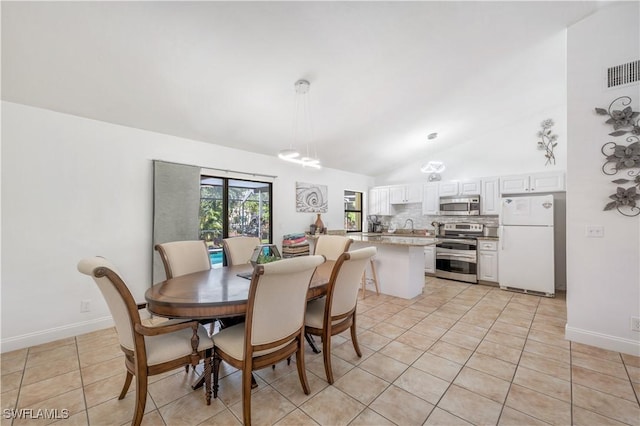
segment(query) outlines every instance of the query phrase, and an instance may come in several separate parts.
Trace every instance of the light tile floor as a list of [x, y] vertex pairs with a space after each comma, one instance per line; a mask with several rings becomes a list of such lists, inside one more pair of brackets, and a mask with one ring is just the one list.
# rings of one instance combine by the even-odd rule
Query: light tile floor
[[[362, 359], [356, 356], [347, 332], [333, 338], [332, 358], [335, 383], [330, 387], [325, 379], [322, 356], [305, 351], [311, 395], [303, 395], [294, 365], [281, 364], [257, 372], [258, 387], [252, 394], [254, 424], [397, 425], [545, 425], [640, 425], [640, 358], [566, 341], [563, 336], [566, 317], [565, 297], [547, 298], [502, 291], [496, 288], [427, 278], [423, 295], [410, 301], [371, 293], [358, 304], [359, 339], [363, 354]], [[124, 378], [123, 358], [113, 328], [4, 354], [1, 358], [2, 425], [48, 422], [5, 419], [5, 409], [67, 409], [71, 417], [59, 423], [100, 425], [129, 424], [132, 417], [135, 385], [123, 401], [116, 400]], [[208, 425], [241, 423], [240, 371], [222, 365], [219, 398], [206, 407], [203, 391], [192, 391], [190, 385], [197, 373], [180, 370], [150, 378], [144, 425]]]

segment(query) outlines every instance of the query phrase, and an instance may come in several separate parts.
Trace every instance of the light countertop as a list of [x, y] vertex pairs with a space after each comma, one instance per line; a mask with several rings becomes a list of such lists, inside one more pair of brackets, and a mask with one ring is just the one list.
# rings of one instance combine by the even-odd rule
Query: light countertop
[[428, 246], [435, 245], [437, 241], [435, 237], [418, 236], [392, 235], [372, 234], [365, 233], [361, 234], [351, 234], [347, 236], [355, 242], [364, 242], [371, 243], [375, 245], [391, 245], [414, 246]]

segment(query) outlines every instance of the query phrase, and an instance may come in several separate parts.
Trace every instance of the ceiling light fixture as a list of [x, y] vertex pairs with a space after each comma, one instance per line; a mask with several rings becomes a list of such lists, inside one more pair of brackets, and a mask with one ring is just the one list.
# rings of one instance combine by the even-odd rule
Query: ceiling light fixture
[[[317, 169], [321, 168], [320, 160], [317, 157], [314, 145], [314, 156], [310, 155], [310, 146], [312, 139], [312, 124], [309, 103], [309, 95], [310, 83], [306, 80], [298, 80], [295, 84], [295, 98], [292, 139], [289, 148], [281, 150], [277, 155], [280, 159], [302, 165], [304, 167], [309, 167]], [[306, 155], [302, 156], [300, 152], [295, 147], [304, 143], [306, 146]]]
[[[441, 161], [436, 161], [432, 160], [421, 166], [420, 171], [426, 174], [430, 174], [429, 181], [440, 180], [439, 174], [443, 172], [446, 168], [444, 163]], [[428, 140], [432, 140], [437, 139], [438, 133], [434, 132], [435, 133], [430, 133], [427, 137]]]

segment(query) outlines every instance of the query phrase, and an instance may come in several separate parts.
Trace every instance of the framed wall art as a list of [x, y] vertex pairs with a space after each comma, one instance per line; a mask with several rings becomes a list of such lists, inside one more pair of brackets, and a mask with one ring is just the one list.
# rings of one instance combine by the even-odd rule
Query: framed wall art
[[319, 213], [326, 213], [328, 210], [328, 189], [326, 185], [312, 184], [310, 183], [296, 182], [296, 212]]

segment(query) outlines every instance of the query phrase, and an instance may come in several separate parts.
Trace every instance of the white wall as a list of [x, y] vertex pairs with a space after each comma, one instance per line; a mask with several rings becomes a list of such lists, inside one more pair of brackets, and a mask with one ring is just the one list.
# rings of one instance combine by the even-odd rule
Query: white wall
[[[640, 316], [640, 216], [626, 217], [615, 211], [602, 211], [617, 186], [610, 181], [623, 177], [622, 171], [614, 176], [607, 176], [600, 171], [605, 158], [601, 152], [602, 145], [610, 141], [625, 144], [624, 138], [614, 138], [607, 135], [614, 130], [605, 123], [607, 117], [595, 114], [594, 107], [607, 108], [614, 99], [623, 95], [633, 97], [633, 111], [640, 111], [640, 84], [612, 90], [605, 89], [606, 68], [640, 59], [640, 28], [638, 22], [640, 7], [639, 2], [623, 2], [604, 9], [568, 29], [568, 133], [569, 137], [567, 179], [567, 261], [568, 273], [567, 296], [568, 320], [565, 333], [568, 339], [614, 350], [640, 355], [640, 332], [630, 331], [630, 316]], [[604, 238], [585, 238], [585, 227], [591, 225], [604, 226]]]
[[[453, 92], [458, 92], [470, 98], [483, 97], [491, 107], [481, 111], [468, 110], [466, 105], [443, 105], [447, 111], [456, 111], [455, 117], [445, 118], [443, 128], [436, 129], [440, 136], [432, 142], [424, 142], [424, 157], [407, 162], [407, 166], [376, 178], [376, 185], [382, 185], [406, 182], [426, 181], [426, 176], [419, 171], [421, 165], [430, 160], [442, 160], [447, 167], [442, 176], [442, 180], [451, 180], [480, 177], [516, 174], [529, 172], [565, 170], [567, 162], [566, 107], [566, 31], [562, 31], [534, 45], [524, 47], [519, 54], [484, 72], [476, 69], [464, 85], [449, 88]], [[549, 118], [554, 120], [553, 132], [558, 135], [558, 145], [555, 150], [556, 165], [545, 165], [544, 151], [537, 150], [537, 135], [542, 121]], [[485, 125], [471, 134], [459, 134], [456, 123], [464, 122], [465, 117], [481, 117]], [[501, 105], [502, 114], [496, 114], [495, 103]]]
[[[373, 178], [330, 169], [315, 171], [284, 163], [276, 158], [82, 118], [12, 103], [2, 102], [2, 278], [1, 282], [2, 352], [75, 335], [111, 325], [107, 308], [93, 281], [76, 271], [76, 263], [84, 256], [103, 255], [116, 264], [138, 301], [143, 301], [146, 288], [151, 284], [152, 176], [152, 159], [158, 159], [207, 167], [277, 175], [273, 188], [273, 208], [274, 242], [280, 243], [284, 233], [305, 231], [315, 220], [315, 214], [295, 212], [295, 181], [326, 184], [329, 190], [329, 212], [322, 215], [326, 226], [332, 229], [343, 227], [343, 191], [347, 189], [365, 192], [373, 183]], [[91, 299], [91, 313], [79, 313], [82, 299]]]

